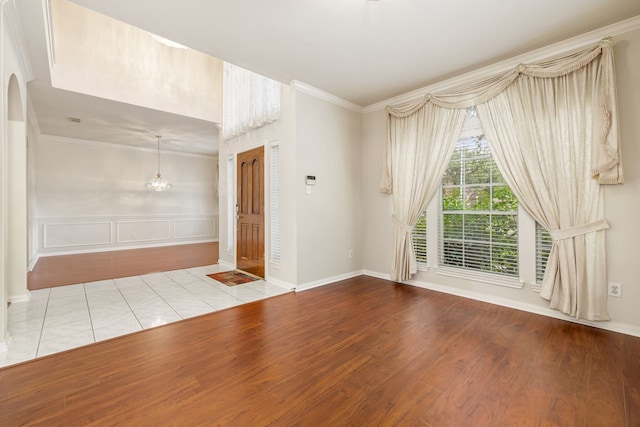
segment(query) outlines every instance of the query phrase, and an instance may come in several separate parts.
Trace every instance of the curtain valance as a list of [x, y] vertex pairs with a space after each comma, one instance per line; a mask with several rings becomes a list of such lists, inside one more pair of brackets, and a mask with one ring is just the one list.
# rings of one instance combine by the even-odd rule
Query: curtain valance
[[[571, 73], [599, 58], [599, 74], [597, 78], [598, 96], [596, 103], [601, 111], [596, 112], [597, 119], [595, 125], [599, 143], [593, 146], [592, 173], [600, 184], [616, 184], [624, 182], [617, 123], [617, 106], [613, 57], [613, 37], [606, 37], [601, 40], [598, 45], [593, 48], [564, 55], [533, 64], [520, 64], [513, 69], [506, 72], [478, 82], [462, 86], [444, 94], [435, 94], [427, 93], [420, 101], [394, 106], [387, 106], [388, 119], [406, 117], [416, 113], [426, 105], [430, 103], [443, 108], [467, 108], [481, 104], [501, 93], [518, 78], [525, 76], [548, 78], [564, 76]], [[381, 185], [381, 192], [392, 193], [393, 185], [389, 168], [390, 164], [386, 160]]]

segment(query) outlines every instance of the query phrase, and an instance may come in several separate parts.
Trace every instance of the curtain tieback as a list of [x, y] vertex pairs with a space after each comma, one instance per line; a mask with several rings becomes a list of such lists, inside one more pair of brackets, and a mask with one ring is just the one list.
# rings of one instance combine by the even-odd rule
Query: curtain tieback
[[550, 231], [550, 235], [553, 241], [556, 241], [575, 237], [581, 235], [599, 231], [609, 228], [609, 225], [606, 219], [604, 219], [599, 221], [587, 224], [554, 231]]
[[399, 227], [403, 229], [403, 231], [408, 232], [406, 233], [411, 233], [414, 227], [410, 225], [406, 224], [401, 221], [394, 215], [392, 215], [393, 222]]

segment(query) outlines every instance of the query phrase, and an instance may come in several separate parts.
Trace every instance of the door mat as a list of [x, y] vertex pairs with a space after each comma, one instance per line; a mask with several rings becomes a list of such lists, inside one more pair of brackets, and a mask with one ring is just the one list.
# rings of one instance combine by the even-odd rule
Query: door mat
[[228, 286], [235, 286], [241, 284], [247, 283], [261, 279], [236, 270], [230, 271], [211, 274], [207, 275], [209, 277]]

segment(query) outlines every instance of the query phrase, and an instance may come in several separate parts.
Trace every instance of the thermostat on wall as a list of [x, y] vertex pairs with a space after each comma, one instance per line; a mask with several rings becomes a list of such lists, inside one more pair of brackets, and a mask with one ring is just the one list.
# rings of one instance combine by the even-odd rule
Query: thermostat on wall
[[315, 176], [307, 175], [305, 181], [307, 186], [308, 185], [315, 185], [316, 181], [316, 177]]

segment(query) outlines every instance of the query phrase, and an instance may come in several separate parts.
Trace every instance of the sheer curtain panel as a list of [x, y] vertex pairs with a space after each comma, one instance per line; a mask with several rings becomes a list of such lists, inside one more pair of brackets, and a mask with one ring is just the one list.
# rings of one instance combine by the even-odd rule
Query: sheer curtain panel
[[223, 78], [223, 139], [229, 139], [273, 122], [279, 118], [281, 106], [281, 84], [264, 76], [225, 62]]
[[426, 103], [407, 114], [399, 110], [388, 109], [389, 114], [388, 125], [389, 132], [387, 162], [388, 166], [385, 170], [382, 186], [383, 191], [391, 192], [393, 200], [394, 244], [394, 259], [391, 271], [392, 280], [406, 280], [418, 271], [411, 235], [414, 226], [437, 189], [462, 127], [466, 110], [442, 109], [430, 103]]

